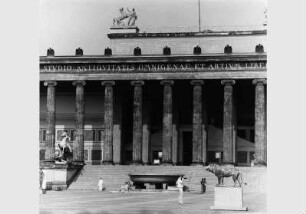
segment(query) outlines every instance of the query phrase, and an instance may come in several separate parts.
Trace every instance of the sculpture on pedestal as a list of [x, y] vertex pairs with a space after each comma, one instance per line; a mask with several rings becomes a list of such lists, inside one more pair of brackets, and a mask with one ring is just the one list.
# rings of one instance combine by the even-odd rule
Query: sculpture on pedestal
[[128, 7], [126, 12], [123, 7], [119, 9], [121, 15], [118, 17], [113, 19], [113, 26], [117, 26], [121, 27], [128, 26], [134, 26], [135, 24], [136, 19], [137, 21], [137, 17], [134, 7], [131, 12]]
[[70, 144], [69, 145], [70, 138], [67, 133], [68, 132], [63, 132], [61, 136], [62, 137], [62, 141], [58, 144], [58, 146], [60, 150], [59, 152], [55, 152], [55, 160], [59, 162], [70, 162], [72, 159], [72, 150]]
[[232, 166], [226, 165], [225, 166], [221, 166], [216, 164], [209, 164], [206, 168], [206, 170], [213, 173], [218, 178], [218, 182], [217, 186], [223, 186], [224, 178], [225, 177], [232, 177], [232, 178], [234, 182], [234, 186], [236, 186], [237, 181], [239, 185], [240, 188], [242, 184], [246, 184], [247, 183], [243, 183], [242, 174], [239, 170]]

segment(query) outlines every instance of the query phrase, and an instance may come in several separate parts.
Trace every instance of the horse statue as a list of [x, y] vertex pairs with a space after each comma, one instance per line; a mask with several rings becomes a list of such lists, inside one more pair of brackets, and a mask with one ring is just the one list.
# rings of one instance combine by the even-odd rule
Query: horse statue
[[[128, 7], [126, 12], [123, 7], [119, 9], [120, 15], [120, 16], [116, 18], [113, 19], [113, 26], [134, 26], [137, 18], [137, 17], [134, 7], [131, 12]], [[125, 20], [128, 20], [126, 23]]]

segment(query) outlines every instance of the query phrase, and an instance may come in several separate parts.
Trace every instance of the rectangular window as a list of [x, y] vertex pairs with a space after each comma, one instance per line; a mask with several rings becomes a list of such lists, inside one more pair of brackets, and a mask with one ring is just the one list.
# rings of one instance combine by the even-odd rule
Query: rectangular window
[[95, 130], [84, 130], [84, 140], [87, 141], [95, 141]]
[[250, 152], [250, 161], [251, 161], [255, 159], [254, 155], [255, 153], [254, 152]]
[[88, 161], [88, 150], [84, 150], [84, 161]]
[[98, 140], [96, 141], [104, 142], [105, 129], [104, 131], [104, 129], [102, 130], [101, 129], [97, 130], [98, 132]]
[[42, 129], [42, 142], [45, 142], [46, 140], [46, 129]]
[[75, 131], [76, 130], [72, 129], [70, 131], [71, 135], [70, 133], [71, 141], [75, 141]]
[[237, 153], [238, 159], [238, 163], [247, 163], [247, 152], [245, 151], [238, 151], [238, 155]]
[[45, 160], [45, 150], [40, 150], [40, 155], [39, 153], [40, 160]]
[[101, 161], [102, 158], [101, 154], [101, 150], [92, 150], [92, 160], [95, 161]]

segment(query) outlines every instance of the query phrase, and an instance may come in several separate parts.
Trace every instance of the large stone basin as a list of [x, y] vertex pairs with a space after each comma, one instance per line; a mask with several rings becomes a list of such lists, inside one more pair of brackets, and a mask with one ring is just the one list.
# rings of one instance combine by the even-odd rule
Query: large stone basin
[[157, 184], [161, 184], [165, 183], [167, 184], [171, 184], [175, 183], [179, 176], [184, 176], [184, 174], [150, 174], [130, 173], [129, 175], [131, 180], [135, 183], [146, 183]]

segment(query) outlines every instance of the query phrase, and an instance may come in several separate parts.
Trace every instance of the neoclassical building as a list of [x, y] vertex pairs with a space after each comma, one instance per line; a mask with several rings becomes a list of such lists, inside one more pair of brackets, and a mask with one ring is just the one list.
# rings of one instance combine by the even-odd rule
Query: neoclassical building
[[108, 36], [111, 45], [105, 49], [105, 55], [86, 55], [81, 48], [76, 49], [75, 56], [56, 56], [56, 50], [48, 49], [47, 56], [40, 56], [40, 161], [51, 162], [62, 132], [66, 130], [71, 137], [74, 162], [93, 164], [167, 164], [180, 165], [203, 164], [220, 160], [217, 159], [221, 154], [221, 161], [248, 166], [256, 156], [256, 163], [267, 165], [266, 102], [267, 56], [265, 51], [267, 30], [245, 31], [215, 31], [168, 33], [141, 33], [137, 27], [129, 28], [113, 28]]

